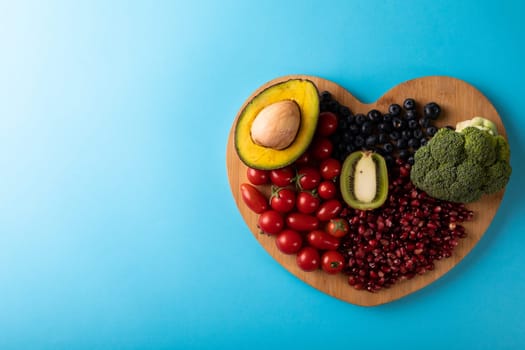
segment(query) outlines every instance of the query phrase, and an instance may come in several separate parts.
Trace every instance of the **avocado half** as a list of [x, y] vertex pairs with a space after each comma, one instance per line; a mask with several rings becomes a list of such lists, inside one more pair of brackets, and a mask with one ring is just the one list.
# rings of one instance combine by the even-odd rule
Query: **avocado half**
[[[268, 170], [280, 168], [291, 164], [305, 152], [312, 140], [316, 129], [319, 113], [319, 93], [314, 83], [305, 79], [291, 79], [270, 86], [255, 96], [245, 107], [241, 112], [236, 124], [234, 142], [237, 153], [242, 162], [252, 168]], [[300, 126], [295, 138], [287, 148], [279, 150], [258, 145], [253, 140], [251, 136], [251, 126], [260, 111], [269, 105], [284, 100], [293, 100], [300, 108]]]

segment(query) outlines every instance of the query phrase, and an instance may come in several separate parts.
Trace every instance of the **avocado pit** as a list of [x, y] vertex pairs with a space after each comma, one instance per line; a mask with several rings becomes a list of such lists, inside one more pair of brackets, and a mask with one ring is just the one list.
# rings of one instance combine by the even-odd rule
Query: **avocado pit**
[[251, 138], [257, 145], [278, 150], [284, 149], [291, 145], [295, 139], [298, 132], [301, 120], [301, 112], [299, 107], [295, 101], [291, 100], [283, 100], [271, 104], [263, 108], [254, 119], [250, 131]]

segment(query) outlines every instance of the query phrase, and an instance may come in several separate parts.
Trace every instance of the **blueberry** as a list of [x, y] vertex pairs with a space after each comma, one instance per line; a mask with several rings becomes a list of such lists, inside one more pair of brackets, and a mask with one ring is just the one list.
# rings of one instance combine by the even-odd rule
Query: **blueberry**
[[328, 91], [323, 91], [321, 94], [321, 101], [330, 101], [332, 98], [332, 96], [330, 92]]
[[415, 149], [419, 148], [420, 144], [418, 139], [414, 138], [412, 138], [408, 140], [408, 146], [414, 149]]
[[424, 116], [428, 118], [434, 120], [438, 118], [441, 112], [441, 108], [440, 107], [437, 103], [433, 102], [430, 102], [424, 106]]
[[401, 158], [403, 160], [407, 160], [410, 156], [410, 152], [408, 150], [404, 149], [403, 149], [399, 151], [399, 158]]
[[397, 117], [394, 117], [392, 120], [392, 124], [395, 129], [401, 129], [405, 127], [405, 124], [403, 120]]
[[392, 128], [390, 123], [379, 123], [377, 127], [378, 131], [381, 132], [390, 132]]
[[347, 129], [349, 126], [348, 122], [346, 121], [348, 120], [343, 119], [339, 121], [338, 125], [338, 129], [343, 130]]
[[452, 125], [448, 125], [444, 127], [448, 129], [451, 130], [455, 130], [455, 129]]
[[348, 153], [352, 153], [355, 149], [353, 145], [351, 144], [347, 144], [345, 147], [346, 152]]
[[438, 129], [434, 126], [430, 126], [426, 128], [426, 134], [429, 136], [434, 136], [436, 134], [437, 130]]
[[418, 127], [418, 123], [417, 121], [413, 119], [414, 120], [409, 120], [408, 123], [408, 128], [411, 129], [416, 129]]
[[406, 98], [403, 104], [403, 108], [404, 107], [406, 111], [411, 110], [415, 109], [416, 104], [414, 99], [410, 98]]
[[382, 144], [388, 141], [388, 137], [386, 133], [379, 133], [378, 136], [378, 143], [381, 144]]
[[403, 130], [401, 133], [401, 138], [405, 140], [408, 140], [413, 137], [413, 134], [411, 130]]
[[401, 111], [401, 107], [397, 104], [391, 104], [389, 107], [389, 112], [392, 116], [396, 116], [400, 114]]
[[406, 149], [407, 145], [407, 140], [405, 139], [398, 139], [396, 142], [396, 147], [401, 150], [404, 149]]
[[429, 119], [425, 117], [426, 118], [421, 118], [419, 121], [420, 126], [424, 128], [427, 128], [430, 124], [430, 119]]
[[339, 102], [335, 100], [332, 100], [328, 102], [328, 110], [332, 112], [337, 113], [339, 110], [339, 106], [340, 106]]
[[427, 144], [428, 140], [425, 138], [421, 138], [420, 141], [420, 146], [423, 146]]
[[353, 114], [351, 113], [347, 115], [345, 119], [346, 119], [349, 124], [353, 123], [355, 122], [355, 118]]
[[389, 135], [390, 139], [393, 140], [398, 140], [401, 136], [399, 132], [394, 130], [395, 131], [392, 131]]
[[381, 114], [378, 110], [372, 109], [374, 110], [369, 111], [367, 115], [369, 120], [375, 123], [379, 122], [381, 119]]
[[366, 120], [366, 118], [364, 114], [356, 114], [355, 117], [355, 121], [357, 125], [362, 125]]
[[361, 127], [361, 133], [365, 135], [367, 135], [371, 134], [373, 130], [373, 126], [372, 122], [368, 121], [367, 121], [363, 123]]
[[338, 143], [336, 149], [337, 151], [341, 151], [341, 152], [345, 150], [347, 144], [345, 143]]
[[351, 131], [345, 131], [343, 134], [343, 138], [344, 142], [352, 142], [354, 138], [353, 133], [352, 135]]
[[383, 122], [388, 123], [392, 121], [393, 116], [390, 114], [388, 113], [383, 115], [382, 120]]
[[321, 101], [320, 104], [320, 110], [321, 112], [328, 111], [328, 102], [326, 101]]
[[408, 156], [407, 162], [411, 165], [413, 165], [415, 162], [414, 156], [410, 156], [409, 158]]
[[363, 137], [359, 135], [357, 135], [354, 140], [354, 144], [356, 147], [360, 147], [363, 146], [363, 145], [365, 141]]
[[393, 145], [389, 143], [385, 143], [383, 146], [383, 150], [387, 153], [391, 153], [393, 150]]
[[348, 128], [352, 134], [356, 135], [360, 133], [360, 127], [355, 123], [353, 123], [349, 125]]
[[408, 110], [406, 113], [406, 119], [409, 120], [413, 120], [418, 118], [418, 115], [416, 111], [414, 110]]
[[413, 132], [413, 136], [418, 139], [421, 139], [424, 135], [422, 130], [420, 129], [415, 129]]
[[351, 113], [350, 109], [347, 106], [341, 105], [339, 107], [339, 113], [342, 117], [346, 117], [351, 114]]
[[365, 143], [368, 146], [375, 146], [377, 144], [378, 138], [376, 135], [371, 135], [367, 137]]

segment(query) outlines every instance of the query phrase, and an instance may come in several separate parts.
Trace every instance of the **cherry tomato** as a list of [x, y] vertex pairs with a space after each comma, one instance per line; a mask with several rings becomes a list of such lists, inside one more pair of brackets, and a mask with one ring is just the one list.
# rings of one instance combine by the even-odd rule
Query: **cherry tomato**
[[336, 199], [332, 199], [322, 203], [316, 213], [316, 217], [321, 221], [327, 221], [336, 217], [341, 211], [343, 207], [340, 201]]
[[266, 198], [258, 189], [251, 185], [247, 183], [243, 183], [240, 187], [241, 191], [241, 195], [244, 202], [252, 211], [258, 214], [262, 213], [268, 209], [268, 203]]
[[265, 170], [256, 169], [248, 167], [246, 175], [249, 182], [254, 185], [261, 185], [268, 184], [270, 180], [269, 173], [269, 171]]
[[279, 169], [275, 169], [270, 171], [270, 178], [272, 183], [277, 186], [281, 187], [285, 187], [291, 184], [292, 183], [295, 176], [294, 170], [291, 166], [287, 166]]
[[307, 151], [306, 150], [295, 162], [295, 164], [301, 166], [310, 164], [312, 162], [312, 158], [311, 154]]
[[297, 212], [289, 213], [286, 219], [286, 223], [288, 227], [294, 230], [299, 231], [309, 231], [317, 229], [319, 226], [319, 220], [314, 216], [309, 215]]
[[285, 229], [278, 234], [275, 241], [277, 247], [282, 253], [287, 254], [294, 254], [298, 252], [302, 245], [303, 239], [301, 235], [296, 231], [289, 229]]
[[341, 171], [341, 164], [337, 159], [331, 158], [327, 158], [322, 161], [320, 165], [320, 172], [323, 179], [328, 180], [333, 180], [339, 176]]
[[268, 210], [262, 213], [261, 213], [258, 219], [258, 227], [265, 233], [271, 235], [275, 235], [279, 233], [283, 230], [284, 226], [284, 221], [282, 215], [278, 212], [274, 210]]
[[336, 219], [331, 219], [327, 225], [326, 228], [327, 233], [335, 237], [342, 237], [346, 235], [349, 230], [349, 226], [348, 221], [342, 218], [338, 218]]
[[302, 191], [297, 195], [296, 202], [297, 210], [302, 213], [306, 214], [310, 214], [316, 211], [320, 204], [320, 198], [311, 192], [307, 191]]
[[340, 240], [335, 237], [330, 235], [324, 231], [320, 230], [313, 230], [308, 233], [306, 237], [307, 241], [311, 246], [321, 250], [336, 250], [339, 246]]
[[305, 271], [312, 271], [317, 270], [320, 266], [320, 257], [319, 253], [315, 248], [307, 246], [303, 248], [297, 253], [296, 260], [298, 267]]
[[330, 181], [327, 180], [320, 183], [317, 189], [318, 196], [322, 199], [330, 199], [334, 198], [337, 194], [337, 188], [334, 182]]
[[321, 138], [316, 138], [312, 143], [310, 150], [312, 155], [314, 159], [320, 160], [328, 158], [331, 156], [333, 149], [333, 145], [331, 141], [327, 138], [325, 137], [319, 137]]
[[331, 250], [324, 253], [321, 258], [321, 266], [324, 271], [329, 274], [336, 274], [342, 271], [345, 263], [345, 260], [342, 254], [334, 250]]
[[287, 188], [277, 187], [272, 187], [272, 193], [270, 199], [270, 206], [275, 210], [281, 213], [285, 213], [290, 211], [294, 208], [296, 200], [295, 195], [295, 191]]
[[316, 133], [321, 136], [329, 136], [333, 134], [336, 130], [338, 125], [338, 118], [334, 113], [330, 112], [322, 112], [319, 116]]
[[321, 176], [319, 172], [316, 168], [306, 166], [300, 168], [297, 173], [297, 186], [302, 190], [313, 190], [320, 184]]

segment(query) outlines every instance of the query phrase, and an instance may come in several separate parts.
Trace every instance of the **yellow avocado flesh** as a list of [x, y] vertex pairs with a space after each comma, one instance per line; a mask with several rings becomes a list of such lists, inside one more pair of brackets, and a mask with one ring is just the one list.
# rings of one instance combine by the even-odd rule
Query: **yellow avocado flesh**
[[[316, 129], [319, 112], [319, 97], [317, 88], [310, 80], [292, 79], [271, 86], [267, 88], [253, 98], [242, 111], [237, 122], [235, 132], [235, 148], [241, 160], [248, 166], [259, 169], [275, 169], [283, 167], [292, 163], [306, 151], [312, 139]], [[251, 137], [250, 130], [256, 117], [265, 107], [277, 102], [291, 99], [299, 106], [301, 114], [300, 126], [296, 136], [292, 143], [285, 149], [279, 150], [261, 146], [255, 143]]]

